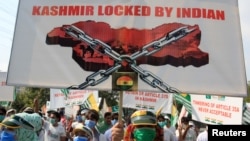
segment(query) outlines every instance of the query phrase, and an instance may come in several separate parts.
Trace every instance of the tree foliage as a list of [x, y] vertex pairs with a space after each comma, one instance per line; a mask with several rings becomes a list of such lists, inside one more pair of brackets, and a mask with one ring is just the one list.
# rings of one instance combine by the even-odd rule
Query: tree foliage
[[34, 101], [36, 99], [38, 99], [38, 106], [39, 110], [45, 103], [46, 105], [46, 101], [49, 101], [50, 95], [50, 89], [46, 88], [30, 88], [25, 87], [21, 88], [17, 88], [16, 91], [16, 97], [12, 104], [12, 108], [16, 109], [17, 111], [21, 111], [26, 107], [33, 107]]

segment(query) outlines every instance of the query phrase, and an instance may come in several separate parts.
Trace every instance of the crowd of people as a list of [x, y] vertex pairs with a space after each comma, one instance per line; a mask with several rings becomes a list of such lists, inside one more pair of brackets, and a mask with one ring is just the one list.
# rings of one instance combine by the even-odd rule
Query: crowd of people
[[100, 113], [93, 109], [82, 109], [78, 111], [76, 115], [66, 116], [63, 108], [56, 110], [49, 110], [45, 115], [41, 112], [37, 112], [33, 109], [29, 107], [18, 113], [17, 113], [15, 109], [11, 109], [7, 111], [4, 107], [0, 107], [0, 141], [207, 141], [207, 131], [199, 132], [195, 126], [188, 117], [182, 117], [180, 126], [171, 126], [170, 118], [166, 115], [157, 115], [150, 111], [142, 110], [138, 110], [133, 113], [128, 118], [118, 121], [119, 113], [105, 112], [102, 119], [100, 119]]

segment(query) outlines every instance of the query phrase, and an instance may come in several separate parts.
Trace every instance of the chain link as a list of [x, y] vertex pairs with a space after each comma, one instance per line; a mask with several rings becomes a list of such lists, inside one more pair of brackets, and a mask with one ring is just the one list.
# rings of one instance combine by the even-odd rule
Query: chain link
[[[148, 56], [157, 52], [163, 48], [161, 47], [163, 47], [173, 42], [178, 40], [186, 35], [191, 32], [195, 30], [195, 28], [189, 30], [187, 26], [181, 27], [168, 33], [166, 36], [156, 41], [154, 41], [146, 45], [140, 50], [136, 52], [129, 56], [130, 55], [121, 55], [115, 51], [107, 44], [98, 39], [94, 39], [89, 36], [83, 31], [75, 26], [72, 25], [65, 28], [66, 33], [74, 38], [87, 42], [92, 49], [97, 51], [101, 53], [101, 54], [105, 54], [111, 57], [115, 61], [115, 65], [107, 70], [100, 70], [90, 75], [86, 78], [86, 81], [78, 86], [72, 86], [67, 89], [83, 89], [89, 86], [94, 86], [108, 79], [111, 74], [116, 71], [122, 67], [121, 63], [124, 61], [128, 62], [132, 70], [133, 70], [140, 75], [138, 76], [145, 82], [154, 88], [158, 88], [164, 92], [175, 93], [180, 93], [180, 91], [170, 86], [161, 80], [161, 78], [148, 71], [144, 70], [140, 67], [136, 65], [136, 59], [142, 56]], [[95, 78], [99, 76], [99, 78], [95, 79]]]

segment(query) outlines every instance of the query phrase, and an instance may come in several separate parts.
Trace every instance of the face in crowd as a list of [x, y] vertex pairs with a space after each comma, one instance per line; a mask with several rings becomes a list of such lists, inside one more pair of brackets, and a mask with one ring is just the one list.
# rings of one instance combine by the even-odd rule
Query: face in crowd
[[93, 139], [93, 133], [91, 129], [86, 126], [85, 126], [82, 124], [78, 124], [74, 130], [73, 131], [73, 132], [75, 135], [74, 139], [72, 140], [77, 141], [89, 141]]
[[56, 126], [60, 120], [60, 114], [57, 112], [54, 112], [50, 113], [50, 115], [48, 121], [54, 126]]
[[137, 111], [131, 115], [131, 122], [134, 126], [135, 127], [132, 133], [132, 136], [135, 141], [154, 141], [154, 140], [156, 137], [156, 132], [157, 120], [155, 114], [149, 111], [141, 110], [139, 111]]
[[87, 114], [86, 119], [84, 123], [84, 125], [88, 127], [93, 130], [94, 130], [95, 126], [99, 119], [99, 115], [97, 111], [92, 109], [91, 108]]
[[111, 125], [112, 124], [111, 119], [112, 121], [112, 113], [110, 112], [106, 112], [104, 115], [104, 120], [106, 124]]

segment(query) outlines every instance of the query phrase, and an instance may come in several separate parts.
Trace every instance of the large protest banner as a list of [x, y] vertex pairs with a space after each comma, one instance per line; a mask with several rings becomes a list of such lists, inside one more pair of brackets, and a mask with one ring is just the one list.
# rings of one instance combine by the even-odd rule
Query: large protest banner
[[7, 76], [7, 72], [0, 72], [0, 101], [13, 101], [14, 99], [14, 90], [15, 90], [13, 86], [7, 86], [6, 83]]
[[[62, 89], [50, 89], [50, 108], [53, 109], [57, 108], [70, 106], [81, 105], [85, 103], [88, 99], [92, 100], [92, 103], [94, 99], [94, 101], [98, 102], [98, 91], [86, 90], [69, 90], [68, 93], [63, 93]], [[92, 108], [97, 108], [95, 107], [89, 107]]]
[[112, 89], [111, 74], [116, 71], [127, 72], [135, 72], [139, 74], [138, 85], [138, 91], [173, 92], [179, 91], [183, 93], [197, 93], [201, 94], [208, 93], [213, 95], [246, 96], [246, 77], [239, 16], [238, 0], [176, 0], [172, 1], [160, 0], [155, 1], [145, 0], [126, 1], [122, 0], [55, 0], [51, 1], [39, 0], [20, 0], [19, 5], [8, 74], [7, 85], [41, 87], [64, 88], [75, 86], [82, 89], [105, 90]]
[[152, 111], [156, 113], [158, 110], [162, 110], [159, 112], [167, 114], [166, 113], [170, 114], [171, 113], [172, 103], [173, 98], [172, 94], [166, 93], [159, 93], [147, 92], [129, 91], [124, 91], [123, 94], [123, 107], [138, 109], [144, 109]]
[[193, 95], [192, 93], [191, 98], [191, 103], [193, 108], [192, 113], [192, 118], [195, 120], [205, 123], [209, 124], [224, 125], [242, 124], [242, 116], [243, 98], [237, 97], [220, 96], [206, 95]]

